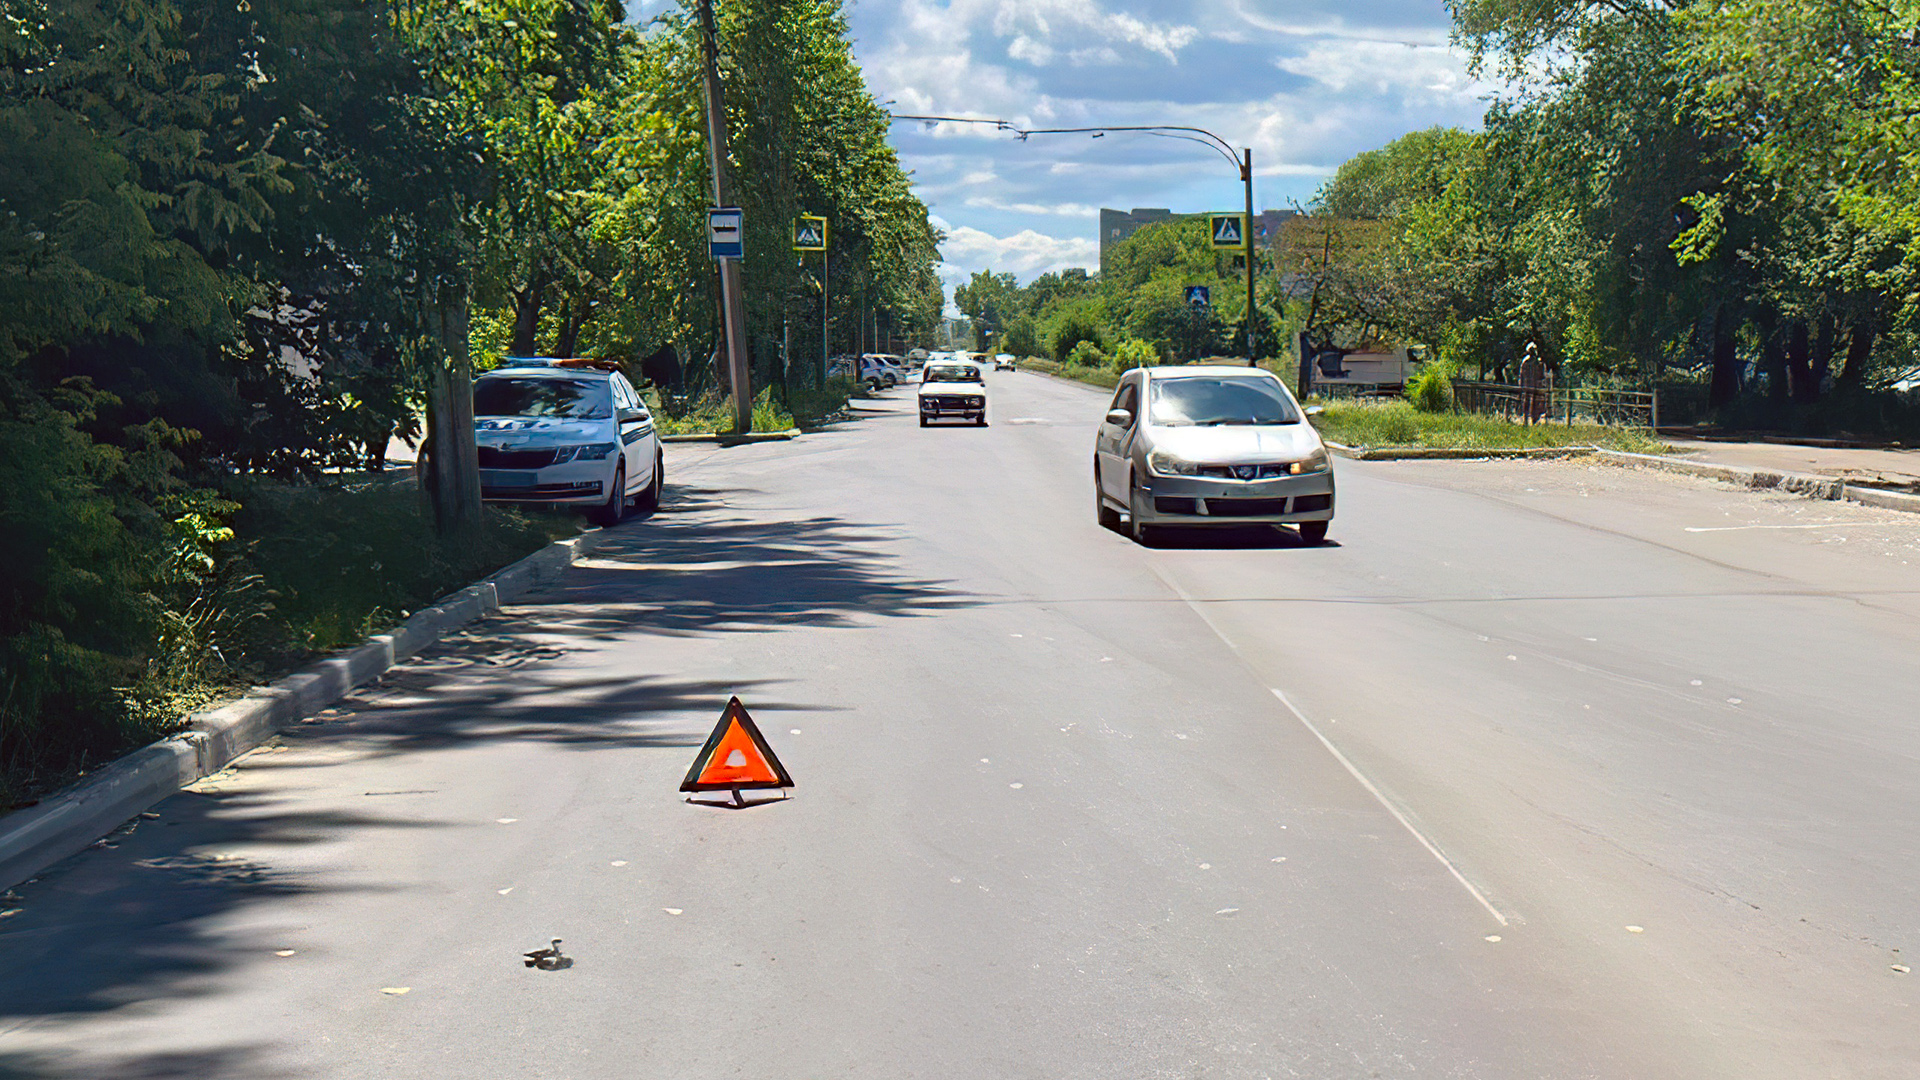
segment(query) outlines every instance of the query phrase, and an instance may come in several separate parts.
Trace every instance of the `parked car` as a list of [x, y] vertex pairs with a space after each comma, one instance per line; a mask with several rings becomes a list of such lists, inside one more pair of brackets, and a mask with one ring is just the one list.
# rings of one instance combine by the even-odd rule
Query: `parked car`
[[987, 391], [983, 372], [979, 366], [970, 362], [949, 360], [927, 363], [917, 393], [920, 426], [927, 427], [933, 420], [951, 418], [970, 419], [977, 425], [986, 427]]
[[636, 502], [643, 511], [657, 507], [665, 474], [660, 446], [648, 408], [630, 382], [609, 363], [544, 359], [515, 359], [475, 380], [473, 397], [482, 497], [492, 501], [586, 508], [598, 525], [616, 525]]
[[1146, 545], [1163, 528], [1267, 523], [1295, 525], [1303, 542], [1322, 543], [1334, 514], [1335, 482], [1327, 449], [1306, 416], [1319, 409], [1303, 410], [1283, 383], [1270, 373], [1245, 367], [1192, 365], [1135, 369], [1123, 375], [1095, 438], [1094, 469], [1096, 516], [1102, 526], [1118, 529], [1124, 512], [1134, 539]]
[[891, 354], [870, 353], [863, 355], [863, 360], [878, 366], [882, 371], [889, 387], [908, 381], [908, 375], [901, 357]]
[[874, 391], [898, 385], [902, 380], [900, 374], [864, 356], [841, 355], [832, 359], [828, 371], [830, 377], [849, 378], [857, 362], [859, 371], [858, 380]]
[[1011, 371], [1016, 370], [1016, 358], [1010, 354], [999, 354], [994, 357], [994, 370], [999, 371]]

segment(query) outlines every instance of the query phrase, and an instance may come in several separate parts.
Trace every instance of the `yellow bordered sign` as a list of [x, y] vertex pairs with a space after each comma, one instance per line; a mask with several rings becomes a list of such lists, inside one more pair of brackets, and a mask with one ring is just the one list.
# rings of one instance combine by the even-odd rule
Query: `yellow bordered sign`
[[1248, 232], [1245, 213], [1217, 213], [1207, 215], [1214, 249], [1242, 249], [1247, 247]]
[[826, 251], [828, 246], [828, 223], [826, 217], [802, 215], [795, 221], [793, 249], [799, 251]]

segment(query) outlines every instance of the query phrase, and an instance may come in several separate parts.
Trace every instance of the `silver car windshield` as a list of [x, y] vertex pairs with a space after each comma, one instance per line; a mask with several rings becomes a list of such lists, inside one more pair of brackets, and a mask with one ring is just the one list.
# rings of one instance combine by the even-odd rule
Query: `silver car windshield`
[[612, 416], [612, 404], [609, 383], [598, 380], [533, 377], [492, 376], [478, 380], [474, 392], [475, 416], [526, 416], [577, 419], [606, 419]]
[[930, 366], [925, 369], [922, 381], [930, 383], [941, 382], [978, 383], [983, 381], [979, 370], [969, 365], [947, 365], [943, 366]]
[[1229, 376], [1178, 376], [1152, 379], [1149, 418], [1153, 424], [1164, 426], [1280, 425], [1298, 423], [1300, 416], [1276, 380], [1269, 378]]

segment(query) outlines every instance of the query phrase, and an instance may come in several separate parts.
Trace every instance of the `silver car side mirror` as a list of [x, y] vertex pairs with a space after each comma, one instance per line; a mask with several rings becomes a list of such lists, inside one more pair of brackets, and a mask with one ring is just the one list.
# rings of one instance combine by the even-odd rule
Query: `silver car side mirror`
[[1307, 406], [1304, 410], [1305, 414], [1309, 416], [1319, 415], [1324, 412], [1323, 406], [1317, 405]]
[[1121, 427], [1127, 427], [1132, 423], [1133, 415], [1128, 409], [1116, 408], [1107, 412], [1105, 419], [1107, 423]]

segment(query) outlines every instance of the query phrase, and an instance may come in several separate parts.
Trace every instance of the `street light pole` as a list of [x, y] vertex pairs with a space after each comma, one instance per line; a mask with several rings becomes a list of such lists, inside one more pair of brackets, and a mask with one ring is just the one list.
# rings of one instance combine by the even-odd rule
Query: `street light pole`
[[[1015, 129], [1003, 121], [967, 121], [978, 123], [990, 123], [1001, 129], [1014, 131], [1021, 142], [1035, 134], [1065, 134], [1082, 133], [1100, 135], [1111, 132], [1138, 132], [1160, 137], [1180, 139], [1208, 146], [1218, 152], [1236, 168], [1243, 183], [1245, 214], [1243, 239], [1246, 263], [1247, 304], [1244, 339], [1247, 362], [1251, 366], [1256, 364], [1255, 318], [1255, 247], [1254, 242], [1252, 153], [1250, 148], [1239, 151], [1218, 134], [1202, 128], [1180, 125], [1099, 126], [1056, 129]], [[921, 119], [958, 119], [929, 117]]]
[[1254, 216], [1252, 149], [1244, 148], [1244, 159], [1241, 165], [1241, 175], [1245, 192], [1245, 217], [1243, 240], [1245, 244], [1246, 282], [1246, 311], [1244, 323], [1247, 364], [1253, 367], [1257, 362], [1255, 327], [1256, 322], [1255, 265], [1256, 256]]

